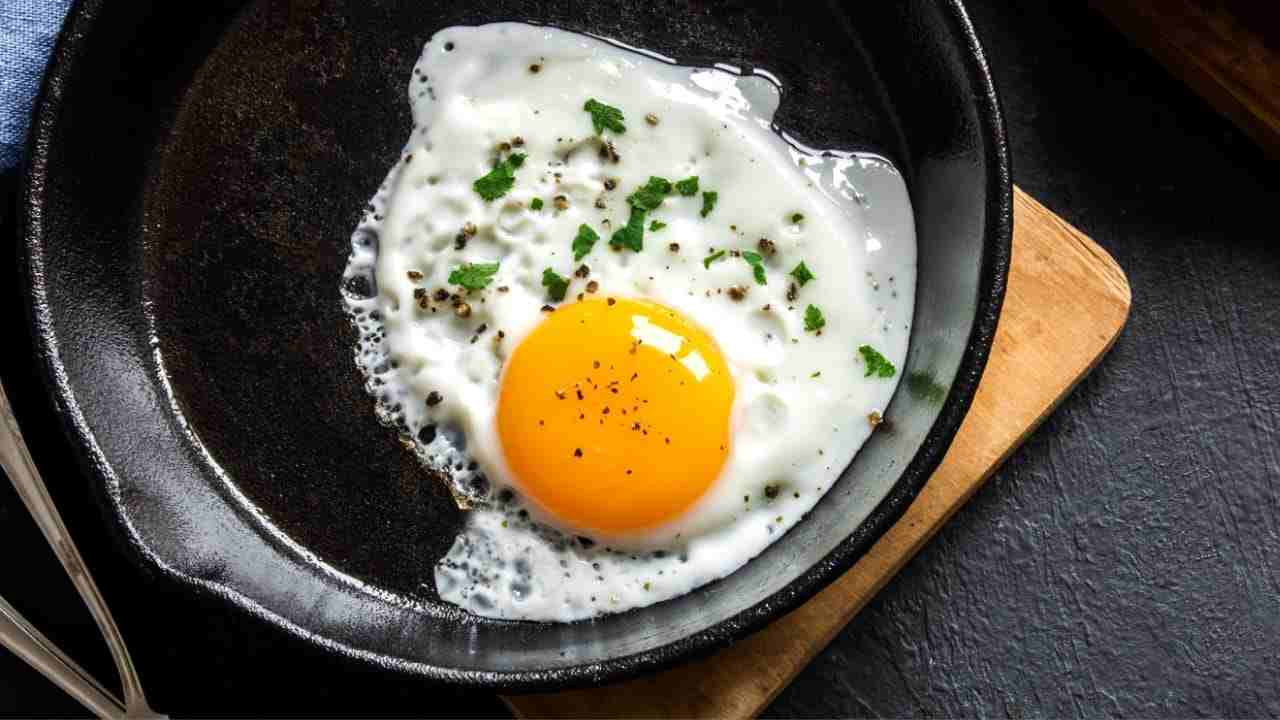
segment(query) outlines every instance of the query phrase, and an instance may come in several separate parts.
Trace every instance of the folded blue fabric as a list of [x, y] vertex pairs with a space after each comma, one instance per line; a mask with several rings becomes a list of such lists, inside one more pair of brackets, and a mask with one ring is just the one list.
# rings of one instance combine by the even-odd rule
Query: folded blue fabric
[[39, 89], [42, 77], [58, 33], [72, 0], [0, 0], [0, 172], [8, 171], [17, 165], [23, 158], [32, 106]]

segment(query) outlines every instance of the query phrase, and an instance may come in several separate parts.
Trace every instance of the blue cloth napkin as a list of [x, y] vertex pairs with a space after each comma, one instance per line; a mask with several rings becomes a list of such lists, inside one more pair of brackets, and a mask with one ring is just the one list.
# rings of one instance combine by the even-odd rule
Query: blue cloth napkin
[[23, 157], [32, 107], [58, 33], [72, 0], [0, 0], [0, 172], [7, 172], [19, 164]]

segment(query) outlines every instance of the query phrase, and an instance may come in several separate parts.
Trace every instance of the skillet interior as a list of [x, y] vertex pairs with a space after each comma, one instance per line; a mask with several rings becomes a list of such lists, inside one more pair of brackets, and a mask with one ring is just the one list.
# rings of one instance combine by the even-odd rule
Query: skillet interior
[[[808, 597], [863, 553], [905, 508], [944, 453], [976, 388], [998, 314], [1009, 253], [1009, 184], [1002, 125], [977, 44], [959, 7], [943, 2], [876, 3], [857, 8], [679, 1], [570, 11], [556, 3], [293, 2], [232, 4], [193, 26], [189, 9], [166, 3], [88, 1], [78, 7], [57, 51], [38, 113], [26, 203], [26, 248], [35, 338], [67, 426], [111, 521], [129, 552], [194, 589], [214, 593], [337, 651], [442, 679], [523, 690], [586, 683], [643, 671], [729, 642]], [[341, 313], [336, 287], [359, 210], [397, 155], [410, 123], [404, 87], [423, 41], [441, 26], [526, 18], [598, 33], [686, 60], [706, 59], [766, 68], [782, 78], [786, 94], [778, 122], [809, 145], [876, 150], [905, 170], [915, 207], [920, 257], [916, 314], [904, 383], [887, 412], [893, 427], [876, 435], [806, 521], [733, 576], [667, 603], [585, 624], [539, 625], [475, 619], [435, 600], [429, 586], [433, 561], [447, 548], [461, 519], [449, 500], [377, 422], [350, 357], [353, 334]], [[926, 376], [950, 392], [941, 404], [925, 390]]]

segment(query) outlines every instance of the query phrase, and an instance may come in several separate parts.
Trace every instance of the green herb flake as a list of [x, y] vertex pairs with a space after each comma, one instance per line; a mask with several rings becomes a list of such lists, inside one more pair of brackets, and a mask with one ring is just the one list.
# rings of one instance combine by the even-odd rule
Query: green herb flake
[[565, 297], [569, 284], [569, 280], [548, 267], [544, 269], [541, 285], [547, 288], [549, 298], [556, 302], [562, 301]]
[[621, 134], [625, 132], [626, 128], [623, 122], [623, 114], [620, 109], [600, 102], [594, 99], [588, 99], [582, 108], [591, 115], [592, 123], [596, 134], [602, 134], [605, 129]]
[[891, 378], [897, 373], [894, 365], [878, 351], [869, 345], [863, 345], [858, 348], [858, 352], [862, 355], [866, 369], [863, 377], [875, 376], [881, 378]]
[[909, 374], [906, 379], [909, 392], [916, 398], [936, 404], [941, 404], [946, 396], [947, 389], [936, 381], [930, 371], [916, 371]]
[[580, 260], [590, 253], [596, 242], [600, 239], [598, 234], [590, 227], [583, 223], [578, 229], [577, 234], [572, 243], [572, 247], [575, 262]]
[[672, 190], [672, 184], [667, 180], [661, 177], [651, 176], [645, 185], [627, 197], [627, 201], [632, 207], [647, 211], [657, 208]]
[[688, 197], [696, 195], [699, 189], [699, 180], [698, 176], [692, 176], [674, 183], [675, 189], [683, 196]]
[[726, 255], [726, 251], [720, 250], [708, 256], [703, 260], [704, 268], [709, 269], [711, 264], [722, 259]]
[[478, 290], [488, 286], [499, 269], [499, 263], [479, 263], [462, 265], [452, 270], [448, 278], [448, 282], [462, 287], [469, 290]]
[[802, 260], [789, 274], [795, 278], [799, 285], [802, 286], [815, 279], [815, 277]]
[[701, 217], [705, 218], [707, 216], [712, 212], [718, 200], [718, 193], [714, 191], [708, 191], [702, 193], [703, 204], [700, 213]]
[[817, 306], [811, 304], [806, 307], [804, 318], [805, 326], [805, 331], [816, 331], [825, 326], [825, 320], [821, 311]]
[[492, 171], [473, 182], [473, 188], [485, 201], [491, 201], [501, 197], [511, 190], [515, 182], [514, 171], [523, 164], [526, 155], [515, 153], [497, 164]]
[[758, 285], [767, 285], [765, 271], [761, 254], [750, 251], [742, 251], [740, 256], [752, 267], [754, 279]]
[[633, 206], [627, 225], [614, 232], [609, 242], [613, 247], [630, 249], [635, 252], [641, 252], [643, 248], [644, 223], [646, 215], [645, 210]]
[[797, 212], [792, 215], [790, 219], [793, 224], [797, 224], [801, 223], [804, 219], [804, 215]]
[[660, 230], [666, 227], [667, 225], [666, 223], [659, 221], [655, 220], [650, 222], [649, 229], [652, 233]]
[[541, 211], [544, 206], [544, 201], [540, 198], [534, 198], [530, 203], [530, 208], [535, 211]]

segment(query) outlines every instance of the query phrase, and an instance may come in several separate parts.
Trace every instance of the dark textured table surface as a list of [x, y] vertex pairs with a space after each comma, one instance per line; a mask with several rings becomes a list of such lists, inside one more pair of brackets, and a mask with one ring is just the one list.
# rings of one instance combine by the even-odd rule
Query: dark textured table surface
[[[1008, 118], [1018, 184], [1108, 248], [1130, 276], [1134, 295], [1131, 321], [1110, 355], [974, 498], [768, 710], [770, 716], [1100, 716], [1280, 716], [1280, 260], [1280, 168], [1080, 2], [971, 2], [969, 7], [986, 46]], [[30, 365], [10, 261], [3, 266], [4, 320], [13, 338], [0, 354], [0, 370], [64, 514], [129, 637], [154, 705], [177, 715], [244, 714], [507, 715], [493, 695], [454, 690], [340, 665], [239, 614], [153, 589], [108, 545], [99, 513], [87, 500]], [[0, 484], [0, 593], [101, 678], [113, 677], [108, 657], [83, 607], [7, 483]], [[0, 713], [11, 715], [83, 715], [81, 708], [11, 655], [0, 651]], [[5, 177], [5, 234], [10, 235], [14, 177]]]

